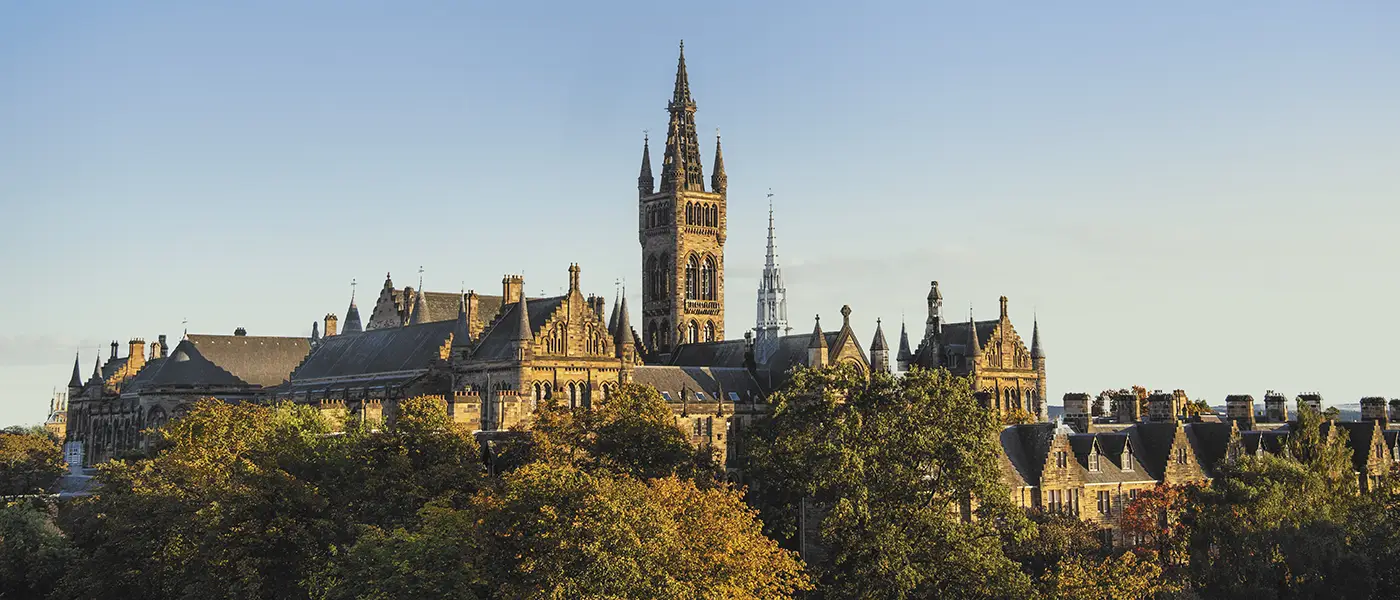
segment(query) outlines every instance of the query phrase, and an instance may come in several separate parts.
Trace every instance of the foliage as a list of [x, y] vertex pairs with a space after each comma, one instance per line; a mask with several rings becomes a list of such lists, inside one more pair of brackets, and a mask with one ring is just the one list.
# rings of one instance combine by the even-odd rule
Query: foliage
[[1102, 547], [1096, 527], [1076, 517], [1036, 511], [1030, 515], [1030, 522], [1034, 526], [1018, 539], [1008, 538], [1004, 540], [1008, 556], [1021, 565], [1022, 570], [1033, 579], [1038, 581], [1044, 579], [1057, 564], [1074, 557], [1096, 557], [1102, 554]]
[[1026, 592], [1030, 581], [1002, 551], [1001, 538], [1026, 525], [1018, 510], [1011, 509], [998, 465], [998, 424], [993, 414], [978, 407], [966, 379], [953, 377], [945, 370], [912, 370], [901, 379], [875, 373], [869, 381], [847, 367], [796, 370], [788, 387], [774, 397], [773, 417], [750, 430], [756, 437], [748, 457], [756, 487], [754, 497], [770, 535], [791, 542], [797, 540], [800, 513], [819, 521], [816, 531], [824, 551], [810, 556], [826, 597], [998, 597]]
[[1140, 560], [1136, 552], [1127, 552], [1098, 559], [1083, 555], [1068, 556], [1058, 563], [1046, 587], [1046, 596], [1055, 599], [1072, 599], [1091, 598], [1107, 600], [1137, 600], [1150, 597], [1163, 592], [1172, 591], [1162, 576], [1162, 569], [1154, 560], [1154, 556], [1149, 552], [1145, 560]]
[[40, 502], [18, 502], [0, 508], [0, 597], [39, 598], [49, 593], [58, 580], [71, 554], [67, 540], [54, 522], [51, 505]]
[[164, 450], [152, 459], [131, 462], [111, 461], [100, 468], [100, 494], [75, 503], [63, 516], [63, 526], [82, 556], [64, 582], [63, 591], [68, 597], [141, 598], [287, 598], [306, 597], [301, 582], [322, 569], [336, 547], [350, 544], [362, 525], [393, 527], [411, 523], [426, 500], [473, 492], [481, 475], [478, 450], [469, 432], [449, 425], [441, 400], [421, 399], [401, 401], [397, 424], [380, 434], [361, 429], [335, 435], [315, 408], [291, 405], [265, 406], [205, 401], [161, 431]]
[[519, 465], [540, 461], [572, 466], [590, 472], [603, 472], [627, 475], [643, 479], [677, 476], [707, 487], [717, 486], [722, 479], [722, 471], [712, 449], [692, 445], [678, 426], [670, 408], [656, 390], [648, 386], [624, 385], [591, 410], [572, 410], [552, 400], [537, 409], [534, 421], [528, 429], [520, 429], [526, 443], [510, 449], [504, 464]]
[[1119, 524], [1124, 534], [1140, 546], [1153, 549], [1161, 562], [1168, 567], [1168, 573], [1174, 576], [1186, 565], [1188, 558], [1188, 541], [1191, 521], [1186, 516], [1199, 490], [1198, 484], [1162, 484], [1151, 490], [1145, 490], [1133, 501], [1126, 504], [1119, 519]]
[[328, 578], [327, 598], [395, 598], [418, 597], [495, 598], [782, 598], [809, 587], [796, 558], [762, 535], [752, 513], [734, 492], [716, 489], [702, 490], [692, 483], [672, 477], [644, 481], [603, 472], [592, 474], [567, 465], [536, 462], [506, 474], [493, 490], [479, 492], [463, 510], [433, 504], [424, 510], [421, 529], [372, 532], [356, 544]]
[[1100, 394], [1095, 396], [1092, 403], [1091, 416], [1096, 417], [1105, 416], [1105, 394]]
[[1182, 408], [1185, 416], [1192, 416], [1213, 414], [1214, 410], [1209, 405], [1206, 401], [1201, 399], [1193, 400], [1188, 400], [1184, 403]]
[[1037, 423], [1039, 419], [1028, 411], [1019, 407], [1014, 407], [1001, 415], [1001, 425], [1011, 425]]
[[49, 488], [66, 470], [61, 449], [57, 441], [42, 427], [34, 428], [11, 427], [0, 433], [0, 497], [42, 493]]

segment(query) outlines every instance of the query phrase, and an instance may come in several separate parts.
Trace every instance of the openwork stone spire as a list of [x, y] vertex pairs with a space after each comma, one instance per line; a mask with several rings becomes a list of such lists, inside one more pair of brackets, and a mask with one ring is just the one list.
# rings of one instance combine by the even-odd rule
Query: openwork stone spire
[[680, 52], [673, 96], [668, 105], [670, 116], [662, 174], [662, 191], [704, 191], [704, 177], [694, 117], [696, 106], [690, 92], [684, 54], [683, 40], [680, 46]]
[[788, 333], [786, 292], [776, 255], [772, 200], [772, 193], [767, 194], [770, 202], [766, 260], [757, 295], [757, 320], [755, 330], [755, 360], [761, 364], [766, 363], [776, 349], [779, 337]]

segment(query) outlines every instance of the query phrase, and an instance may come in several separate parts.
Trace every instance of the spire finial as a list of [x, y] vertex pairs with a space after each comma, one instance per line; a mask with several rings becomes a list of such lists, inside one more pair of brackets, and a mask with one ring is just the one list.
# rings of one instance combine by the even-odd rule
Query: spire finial
[[351, 284], [352, 290], [352, 296], [351, 301], [353, 305], [355, 298], [355, 294], [357, 283], [355, 278], [352, 278]]
[[418, 270], [419, 278], [419, 282], [418, 290], [421, 292], [423, 281], [424, 268], [420, 265]]

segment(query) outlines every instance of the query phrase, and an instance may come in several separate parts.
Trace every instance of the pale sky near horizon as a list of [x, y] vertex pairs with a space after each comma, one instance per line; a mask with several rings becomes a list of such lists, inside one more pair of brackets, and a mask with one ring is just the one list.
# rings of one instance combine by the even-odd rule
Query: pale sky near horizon
[[833, 328], [845, 303], [867, 348], [878, 316], [895, 344], [901, 318], [921, 334], [929, 280], [939, 279], [952, 319], [995, 317], [1000, 294], [1027, 340], [1036, 314], [1047, 352], [1051, 396], [1143, 384], [1221, 403], [1225, 394], [1320, 391], [1331, 405], [1370, 395], [1400, 397], [1396, 381], [1400, 247], [1400, 4], [1388, 2], [1195, 1], [1168, 3], [773, 2], [616, 3], [146, 2], [4, 3], [0, 9], [0, 310], [0, 425], [42, 421], [51, 389], [66, 384], [76, 348], [85, 378], [109, 341], [179, 335], [185, 318], [191, 332], [303, 336], [328, 311], [343, 316], [354, 277], [365, 317], [387, 270], [399, 285], [416, 283], [420, 264], [428, 290], [497, 292], [502, 273], [524, 273], [528, 293], [558, 293], [571, 262], [580, 262], [585, 290], [612, 297], [619, 277], [640, 300], [635, 187], [643, 129], [663, 139], [679, 39], [684, 38], [707, 174], [713, 160], [713, 129], [721, 127], [730, 186], [726, 284], [728, 334], [738, 338], [754, 321], [754, 292], [762, 265], [768, 188], [775, 193], [779, 250], [795, 333], [809, 331], [816, 312]]

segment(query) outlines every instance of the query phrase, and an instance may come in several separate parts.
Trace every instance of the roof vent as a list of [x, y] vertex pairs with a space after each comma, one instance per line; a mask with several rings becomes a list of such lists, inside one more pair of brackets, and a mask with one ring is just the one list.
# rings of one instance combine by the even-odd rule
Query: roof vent
[[246, 336], [247, 332], [245, 328], [241, 327], [237, 327], [234, 332], [234, 336]]
[[191, 359], [183, 350], [179, 350], [175, 352], [171, 358], [176, 362], [185, 362]]

